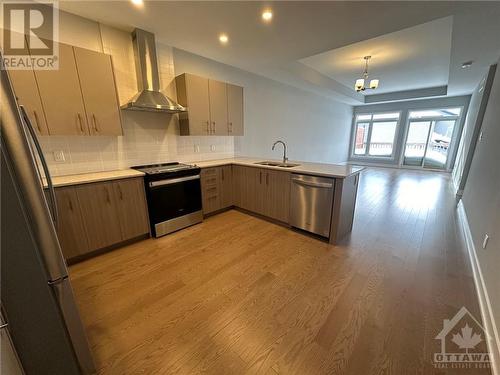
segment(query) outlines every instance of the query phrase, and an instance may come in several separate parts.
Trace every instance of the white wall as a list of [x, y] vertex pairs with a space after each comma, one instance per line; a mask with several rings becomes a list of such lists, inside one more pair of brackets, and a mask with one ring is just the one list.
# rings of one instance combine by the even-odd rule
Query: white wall
[[[500, 197], [500, 149], [498, 145], [500, 138], [500, 71], [497, 69], [484, 115], [481, 130], [483, 134], [482, 140], [477, 144], [462, 198], [467, 216], [480, 266], [491, 304], [497, 328], [500, 328]], [[485, 233], [489, 235], [490, 239], [486, 249], [481, 248]]]
[[235, 138], [235, 151], [237, 155], [252, 156], [267, 158], [281, 158], [282, 149], [272, 151], [271, 146], [275, 140], [282, 139], [287, 143], [289, 158], [297, 160], [339, 163], [347, 160], [352, 114], [351, 106], [244, 71], [179, 49], [174, 49], [174, 67], [176, 75], [187, 72], [244, 86], [244, 104], [245, 136]]

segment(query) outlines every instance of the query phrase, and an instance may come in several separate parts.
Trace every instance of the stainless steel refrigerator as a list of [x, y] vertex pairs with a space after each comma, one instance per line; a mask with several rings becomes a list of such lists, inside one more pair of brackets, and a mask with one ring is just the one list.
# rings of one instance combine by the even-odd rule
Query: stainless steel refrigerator
[[[57, 214], [54, 191], [46, 164], [34, 131], [23, 108], [18, 105], [6, 70], [0, 70], [1, 76], [0, 108], [1, 138], [1, 280], [0, 297], [4, 318], [15, 349], [26, 374], [48, 374], [53, 375], [90, 374], [95, 373], [95, 367], [68, 276], [68, 272], [56, 234]], [[48, 195], [44, 193], [42, 178], [48, 185]]]

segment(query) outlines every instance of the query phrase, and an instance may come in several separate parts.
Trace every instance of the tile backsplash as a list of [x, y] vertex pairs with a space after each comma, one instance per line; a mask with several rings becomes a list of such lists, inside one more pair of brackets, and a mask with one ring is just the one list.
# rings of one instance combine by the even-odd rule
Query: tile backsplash
[[[158, 163], [173, 161], [189, 162], [234, 157], [234, 137], [178, 136], [178, 123], [174, 120], [163, 124], [157, 121], [149, 122], [150, 126], [140, 125], [128, 117], [140, 116], [144, 117], [153, 116], [162, 116], [168, 119], [170, 115], [151, 113], [136, 113], [124, 114], [124, 135], [117, 137], [108, 137], [104, 136], [94, 137], [68, 137], [60, 136], [40, 137], [41, 144], [50, 169], [51, 174], [55, 176], [121, 169], [136, 165]], [[63, 151], [65, 161], [56, 161], [55, 153]]]
[[[123, 136], [50, 136], [40, 137], [41, 145], [52, 175], [56, 176], [121, 169], [136, 165], [174, 161], [187, 162], [234, 157], [235, 137], [223, 136], [180, 136], [178, 116], [160, 113], [138, 112], [123, 110], [122, 114], [123, 126]], [[112, 57], [120, 104], [124, 104], [137, 93], [137, 87], [132, 42], [130, 33], [102, 24], [63, 12], [60, 16], [61, 30], [60, 37], [62, 42], [110, 54]], [[157, 43], [157, 53], [162, 91], [171, 98], [176, 98], [175, 77], [172, 46]], [[64, 162], [60, 158], [56, 161], [55, 153], [60, 154], [61, 150], [64, 155]]]

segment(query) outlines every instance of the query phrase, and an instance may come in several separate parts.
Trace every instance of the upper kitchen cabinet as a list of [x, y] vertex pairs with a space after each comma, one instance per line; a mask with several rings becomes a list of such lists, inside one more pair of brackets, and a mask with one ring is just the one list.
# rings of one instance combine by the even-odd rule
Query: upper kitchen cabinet
[[13, 70], [9, 72], [18, 101], [24, 106], [36, 132], [40, 135], [121, 135], [122, 131], [120, 111], [111, 58], [112, 56], [59, 43], [59, 68], [55, 70], [29, 70], [23, 71]]
[[40, 135], [49, 135], [49, 130], [46, 122], [45, 115], [40, 97], [33, 70], [11, 70], [9, 73], [15, 92], [16, 97], [20, 105], [23, 105], [26, 110], [27, 115], [37, 134]]
[[243, 87], [242, 87], [227, 83], [227, 98], [228, 120], [228, 129], [229, 135], [233, 135], [240, 136], [244, 135], [244, 131], [243, 120], [244, 117], [243, 112]]
[[81, 89], [85, 105], [87, 122], [89, 126], [90, 135], [122, 135], [121, 114], [120, 116], [119, 104], [112, 66], [111, 56], [104, 54], [76, 47], [74, 47], [75, 58], [79, 76]]
[[209, 80], [209, 97], [210, 109], [211, 131], [213, 135], [228, 135], [228, 120], [227, 97], [226, 83], [214, 80]]
[[176, 78], [176, 83], [178, 99], [179, 104], [187, 107], [187, 112], [179, 115], [180, 121], [181, 135], [243, 135], [243, 88], [238, 86], [185, 73]]
[[74, 56], [73, 47], [60, 43], [59, 46], [59, 69], [55, 70], [35, 70], [35, 75], [50, 135], [89, 135], [89, 129], [80, 84], [76, 62]]
[[209, 93], [209, 84], [208, 79], [190, 74], [183, 74], [175, 78], [178, 98], [178, 103], [188, 108], [188, 111], [179, 115], [180, 123], [180, 129], [181, 135], [210, 135], [211, 133]]

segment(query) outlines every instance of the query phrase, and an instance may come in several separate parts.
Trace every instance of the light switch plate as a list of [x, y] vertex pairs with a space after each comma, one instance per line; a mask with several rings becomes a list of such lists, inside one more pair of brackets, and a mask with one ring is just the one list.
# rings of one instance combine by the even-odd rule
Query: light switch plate
[[194, 151], [195, 153], [199, 153], [200, 151], [200, 146], [196, 144], [194, 146]]
[[216, 150], [216, 146], [215, 145], [211, 145], [210, 148], [212, 152], [215, 152]]
[[63, 151], [61, 150], [57, 150], [53, 152], [54, 160], [56, 162], [61, 162], [59, 163], [65, 162], [65, 156]]
[[483, 246], [483, 249], [486, 249], [489, 239], [489, 237], [486, 233], [483, 240], [482, 248]]

